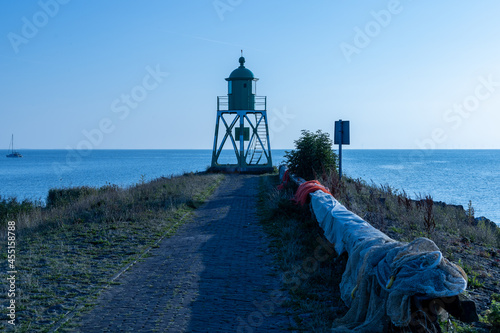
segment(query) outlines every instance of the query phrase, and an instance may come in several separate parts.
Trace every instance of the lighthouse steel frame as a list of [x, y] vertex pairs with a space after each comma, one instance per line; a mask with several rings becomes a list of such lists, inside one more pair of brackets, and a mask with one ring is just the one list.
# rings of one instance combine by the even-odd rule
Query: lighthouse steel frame
[[[215, 171], [258, 173], [269, 172], [273, 170], [267, 117], [267, 100], [265, 96], [255, 96], [255, 106], [253, 110], [228, 110], [228, 96], [218, 96], [218, 102], [214, 141], [214, 147], [212, 155], [212, 164], [211, 169]], [[219, 163], [219, 158], [229, 138], [238, 164], [225, 164]], [[245, 141], [244, 134], [244, 129], [247, 124], [249, 126], [251, 135], [249, 139]], [[238, 126], [240, 137], [236, 138], [234, 132]], [[219, 143], [219, 134], [222, 135], [219, 130], [226, 131]], [[235, 117], [230, 120], [225, 118], [226, 115]]]
[[[217, 115], [211, 166], [210, 170], [215, 171], [250, 173], [265, 173], [273, 170], [267, 117], [267, 100], [265, 96], [256, 96], [256, 84], [258, 80], [250, 70], [244, 66], [246, 59], [242, 56], [238, 59], [240, 66], [231, 72], [230, 76], [225, 79], [228, 83], [228, 96], [217, 96]], [[231, 158], [228, 154], [221, 154], [229, 140], [235, 153]], [[233, 163], [227, 163], [229, 158]]]

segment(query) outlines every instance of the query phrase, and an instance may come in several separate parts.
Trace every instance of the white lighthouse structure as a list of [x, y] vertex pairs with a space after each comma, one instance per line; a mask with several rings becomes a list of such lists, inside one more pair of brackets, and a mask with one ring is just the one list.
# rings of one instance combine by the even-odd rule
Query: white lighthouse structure
[[256, 96], [256, 84], [257, 80], [251, 71], [244, 66], [245, 59], [242, 55], [239, 59], [240, 66], [234, 70], [226, 80], [228, 84], [228, 96], [217, 96], [217, 113], [211, 166], [210, 171], [252, 173], [264, 173], [273, 171], [269, 135], [266, 96]]

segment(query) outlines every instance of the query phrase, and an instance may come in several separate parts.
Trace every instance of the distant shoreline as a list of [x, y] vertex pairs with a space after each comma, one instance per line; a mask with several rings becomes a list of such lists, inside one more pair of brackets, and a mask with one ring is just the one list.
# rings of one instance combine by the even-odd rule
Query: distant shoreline
[[[500, 151], [500, 148], [443, 148], [429, 149], [407, 148], [351, 148], [348, 146], [343, 146], [343, 150], [370, 151], [422, 151], [426, 152], [439, 151]], [[130, 151], [160, 151], [164, 150], [171, 151], [180, 151], [184, 150], [201, 151], [212, 151], [212, 148], [101, 148], [94, 148], [93, 151], [113, 151], [117, 150]], [[66, 151], [69, 149], [61, 148], [16, 148], [16, 150], [37, 151]], [[272, 148], [271, 151], [293, 150], [293, 148]], [[76, 151], [86, 151], [79, 149], [73, 149]], [[223, 149], [227, 151], [231, 151], [231, 149]]]
[[[478, 216], [485, 216], [494, 221], [500, 221], [500, 203], [497, 199], [497, 194], [500, 190], [500, 171], [497, 167], [500, 163], [500, 150], [436, 150], [427, 155], [418, 150], [379, 150], [351, 149], [348, 145], [343, 154], [343, 170], [345, 175], [377, 184], [389, 184], [392, 188], [404, 189], [412, 198], [416, 198], [419, 193], [430, 194], [438, 201], [466, 206], [471, 199]], [[102, 186], [109, 183], [125, 186], [133, 185], [143, 177], [148, 180], [167, 175], [177, 175], [187, 172], [204, 171], [210, 165], [212, 149], [155, 149], [151, 150], [133, 149], [102, 149], [93, 151], [88, 157], [82, 155], [80, 160], [66, 150], [42, 150], [22, 151], [24, 158], [15, 160], [5, 158], [0, 165], [0, 181], [3, 185], [0, 194], [5, 197], [27, 198], [31, 200], [45, 200], [50, 188], [78, 186]], [[284, 161], [285, 150], [273, 149], [273, 164], [278, 165]], [[64, 171], [61, 175], [54, 171], [53, 164], [58, 164], [58, 169]], [[225, 151], [221, 153], [230, 156], [233, 151]]]
[[[82, 188], [87, 188], [98, 189], [102, 187], [115, 186], [114, 184], [104, 185], [100, 187], [85, 185], [69, 187], [58, 187], [52, 188], [48, 191], [46, 196], [44, 200], [40, 201], [29, 199], [25, 199], [28, 202], [35, 207], [39, 207], [46, 208], [47, 201], [50, 191], [70, 190], [75, 189]], [[462, 205], [458, 204], [452, 204], [442, 201], [434, 201], [434, 205], [444, 207], [453, 207], [462, 210], [466, 211], [466, 208]], [[491, 223], [495, 224], [500, 229], [500, 223], [492, 220], [485, 216], [479, 216], [475, 218], [476, 224], [480, 221], [487, 223]], [[17, 199], [17, 197], [6, 197], [0, 196], [0, 202], [3, 201], [13, 199], [17, 200], [19, 202], [23, 202], [24, 199], [21, 200]], [[140, 183], [138, 183], [125, 186], [116, 185], [118, 188], [125, 189], [129, 187], [135, 186]], [[192, 174], [197, 175], [203, 175], [208, 173], [205, 171], [201, 171], [192, 173]], [[421, 200], [410, 198], [411, 202], [418, 204]], [[152, 181], [165, 177], [160, 177], [155, 179], [151, 180]], [[180, 177], [183, 175], [176, 175], [173, 177]], [[362, 180], [363, 181], [366, 183], [366, 181]]]

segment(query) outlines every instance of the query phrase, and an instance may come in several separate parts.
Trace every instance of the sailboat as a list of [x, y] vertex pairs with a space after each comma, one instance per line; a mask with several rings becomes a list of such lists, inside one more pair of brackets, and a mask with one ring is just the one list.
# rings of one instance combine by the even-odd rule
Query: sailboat
[[6, 155], [6, 157], [11, 158], [16, 158], [23, 157], [19, 152], [15, 151], [14, 151], [13, 134], [12, 136], [11, 143], [9, 147], [10, 153]]

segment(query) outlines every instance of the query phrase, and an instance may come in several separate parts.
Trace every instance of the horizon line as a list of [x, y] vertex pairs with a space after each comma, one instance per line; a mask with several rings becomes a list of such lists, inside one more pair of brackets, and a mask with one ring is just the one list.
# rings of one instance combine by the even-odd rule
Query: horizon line
[[[343, 150], [412, 150], [416, 151], [420, 150], [424, 151], [447, 150], [500, 150], [500, 148], [435, 148], [431, 149], [411, 148], [347, 148], [346, 145], [342, 145]], [[207, 150], [212, 151], [212, 148], [95, 148], [90, 150], [93, 151], [125, 150]], [[65, 150], [84, 151], [88, 150], [82, 149], [53, 148], [19, 148], [15, 150]], [[293, 150], [297, 148], [279, 148], [271, 148], [271, 150]], [[233, 149], [224, 149], [222, 150], [233, 151]], [[7, 151], [9, 149], [1, 149]]]

